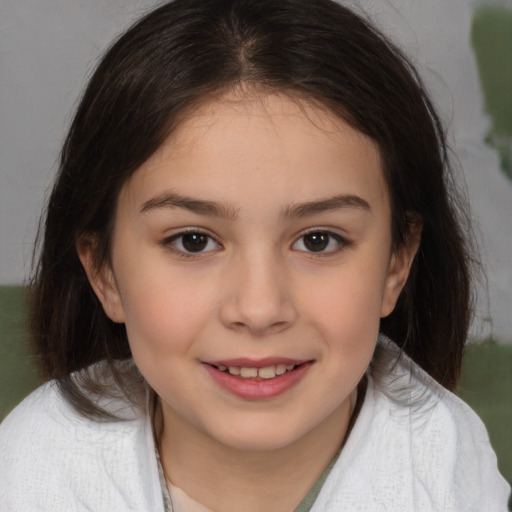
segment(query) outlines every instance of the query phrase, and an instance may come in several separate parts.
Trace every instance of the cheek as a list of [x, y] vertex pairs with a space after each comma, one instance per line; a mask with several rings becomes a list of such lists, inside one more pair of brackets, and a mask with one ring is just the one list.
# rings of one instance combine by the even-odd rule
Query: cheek
[[151, 284], [147, 282], [138, 291], [134, 289], [124, 301], [127, 335], [133, 358], [139, 370], [153, 389], [163, 396], [169, 396], [169, 390], [177, 389], [178, 385], [187, 387], [190, 394], [196, 393], [194, 381], [186, 378], [198, 370], [194, 367], [196, 343], [208, 321], [210, 310], [203, 301], [198, 300], [197, 293], [186, 293], [179, 287], [164, 286], [161, 280]]
[[124, 289], [120, 286], [128, 338], [134, 357], [149, 359], [156, 361], [168, 354], [184, 353], [189, 350], [194, 340], [210, 318], [214, 303], [207, 292], [178, 276], [169, 276], [162, 272], [155, 270], [154, 275], [145, 274], [136, 279], [133, 273], [128, 287]]
[[306, 288], [304, 294], [311, 321], [315, 322], [324, 330], [332, 331], [332, 335], [343, 333], [356, 339], [366, 333], [372, 334], [378, 332], [384, 289], [385, 280], [382, 272], [372, 272], [367, 269], [363, 269], [359, 272], [352, 272], [349, 268], [335, 275], [327, 276], [321, 280], [317, 280], [314, 285]]

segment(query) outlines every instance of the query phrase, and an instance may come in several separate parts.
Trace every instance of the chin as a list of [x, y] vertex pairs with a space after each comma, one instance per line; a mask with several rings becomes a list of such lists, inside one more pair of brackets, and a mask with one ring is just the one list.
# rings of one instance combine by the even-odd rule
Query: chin
[[283, 449], [293, 444], [306, 434], [299, 432], [294, 427], [272, 422], [264, 424], [260, 422], [252, 422], [252, 424], [245, 424], [240, 421], [234, 429], [214, 435], [220, 443], [225, 445], [235, 450], [244, 451], [265, 452]]

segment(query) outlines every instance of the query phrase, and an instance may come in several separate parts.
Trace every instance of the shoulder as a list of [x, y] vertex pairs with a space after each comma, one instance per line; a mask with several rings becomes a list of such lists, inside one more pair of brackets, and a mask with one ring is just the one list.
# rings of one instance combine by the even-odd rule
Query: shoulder
[[498, 471], [496, 456], [491, 446], [486, 428], [476, 413], [458, 397], [440, 385], [388, 340], [382, 338], [376, 355], [380, 368], [373, 371], [374, 379], [373, 397], [376, 410], [382, 411], [400, 444], [406, 443], [407, 447], [400, 452], [408, 457], [403, 467], [410, 466], [417, 503], [431, 504], [433, 510], [499, 511], [505, 509], [510, 488]]
[[364, 403], [354, 428], [331, 475], [326, 483], [324, 510], [408, 510], [452, 512], [467, 511], [505, 512], [510, 487], [498, 472], [496, 457], [490, 445], [485, 426], [473, 410], [456, 396], [438, 384], [389, 341], [381, 339], [368, 375], [368, 387]]
[[[49, 382], [37, 389], [12, 411], [0, 426], [0, 500], [5, 510], [95, 510], [109, 502], [109, 510], [161, 510], [157, 507], [147, 507], [151, 501], [151, 480], [145, 477], [157, 471], [150, 425], [144, 414], [135, 415], [129, 420], [113, 422], [99, 422], [83, 417], [63, 398], [55, 382]], [[146, 481], [148, 490], [143, 489]]]

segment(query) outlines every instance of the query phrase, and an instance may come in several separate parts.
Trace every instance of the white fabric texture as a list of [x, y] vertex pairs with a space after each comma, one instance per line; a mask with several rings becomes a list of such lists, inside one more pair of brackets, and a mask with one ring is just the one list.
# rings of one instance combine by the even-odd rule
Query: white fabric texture
[[467, 404], [438, 384], [407, 357], [401, 354], [397, 364], [398, 348], [388, 340], [381, 340], [375, 356], [365, 400], [355, 426], [333, 470], [324, 484], [311, 512], [335, 511], [340, 512], [384, 511], [495, 512], [506, 512], [510, 487], [498, 471], [496, 457], [491, 447], [484, 424]]
[[[312, 508], [312, 512], [404, 511], [475, 512], [506, 512], [509, 487], [498, 471], [496, 459], [483, 424], [468, 406], [436, 383], [404, 355], [396, 362], [397, 350], [391, 342], [382, 339], [368, 374], [368, 385], [365, 400], [356, 423], [344, 448]], [[147, 410], [124, 406], [132, 419], [118, 422], [99, 423], [82, 417], [63, 399], [53, 381], [32, 392], [0, 425], [0, 512], [75, 511], [127, 511], [164, 512], [150, 418]], [[112, 410], [119, 411], [125, 404], [111, 403]]]

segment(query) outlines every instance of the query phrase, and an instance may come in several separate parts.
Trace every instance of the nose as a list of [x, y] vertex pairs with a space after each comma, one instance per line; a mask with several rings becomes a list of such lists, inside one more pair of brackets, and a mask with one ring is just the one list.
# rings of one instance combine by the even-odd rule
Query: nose
[[242, 332], [246, 332], [259, 337], [271, 334], [276, 334], [289, 328], [297, 319], [297, 310], [293, 300], [292, 288], [283, 263], [276, 257], [241, 258], [238, 262], [232, 262], [223, 282], [223, 299], [220, 310], [221, 321], [227, 328]]

